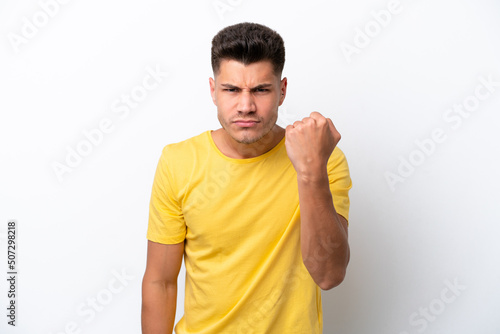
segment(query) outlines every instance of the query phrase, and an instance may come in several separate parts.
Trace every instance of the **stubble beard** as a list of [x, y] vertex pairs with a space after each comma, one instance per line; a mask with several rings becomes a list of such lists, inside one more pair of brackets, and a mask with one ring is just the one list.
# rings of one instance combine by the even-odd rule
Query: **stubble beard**
[[[248, 145], [253, 144], [259, 141], [263, 138], [273, 129], [275, 124], [277, 120], [277, 116], [274, 118], [269, 120], [269, 122], [265, 124], [261, 134], [254, 137], [250, 136], [250, 132], [253, 131], [251, 128], [247, 129], [243, 128], [240, 132], [244, 133], [243, 138], [236, 138], [231, 129], [232, 122], [227, 122], [219, 113], [219, 121], [221, 125], [229, 136], [234, 140], [239, 143]], [[262, 122], [262, 118], [259, 118], [259, 121]], [[258, 123], [261, 124], [263, 123]]]

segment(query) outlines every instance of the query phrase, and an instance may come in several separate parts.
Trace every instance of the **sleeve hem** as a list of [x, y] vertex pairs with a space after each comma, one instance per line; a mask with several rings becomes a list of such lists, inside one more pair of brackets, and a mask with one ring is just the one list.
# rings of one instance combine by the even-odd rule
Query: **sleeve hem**
[[148, 234], [147, 237], [148, 240], [154, 242], [164, 244], [177, 244], [183, 242], [185, 239], [185, 235], [180, 235], [172, 237], [164, 237], [152, 236]]

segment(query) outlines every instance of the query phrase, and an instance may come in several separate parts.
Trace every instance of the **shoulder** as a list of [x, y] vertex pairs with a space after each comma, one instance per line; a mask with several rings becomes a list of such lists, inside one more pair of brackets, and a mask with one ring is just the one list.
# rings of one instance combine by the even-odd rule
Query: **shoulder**
[[337, 146], [336, 146], [333, 151], [329, 158], [328, 163], [329, 170], [330, 168], [334, 168], [339, 166], [343, 165], [347, 166], [347, 160], [345, 155], [343, 151]]
[[208, 136], [209, 132], [205, 132], [182, 141], [168, 144], [163, 147], [158, 166], [158, 170], [171, 185], [175, 189], [180, 189], [188, 180], [193, 171], [197, 169], [201, 162], [203, 154], [207, 155]]
[[172, 159], [185, 159], [194, 154], [195, 152], [202, 151], [209, 145], [208, 136], [209, 132], [208, 130], [204, 132], [197, 135], [181, 141], [173, 143], [168, 144], [163, 147], [162, 154], [162, 158], [168, 161], [172, 162]]
[[336, 183], [340, 182], [345, 183], [346, 188], [351, 188], [351, 183], [349, 167], [347, 161], [346, 157], [343, 151], [339, 147], [335, 147], [335, 148], [330, 157], [328, 161], [327, 168], [329, 176], [330, 183]]

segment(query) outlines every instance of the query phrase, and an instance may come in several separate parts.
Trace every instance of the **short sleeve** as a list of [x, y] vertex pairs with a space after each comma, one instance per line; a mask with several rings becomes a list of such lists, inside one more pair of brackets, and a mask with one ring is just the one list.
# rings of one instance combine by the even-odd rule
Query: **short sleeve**
[[182, 209], [173, 188], [172, 177], [169, 170], [168, 145], [163, 150], [157, 166], [154, 178], [149, 208], [149, 217], [147, 233], [147, 239], [151, 241], [166, 244], [176, 244], [184, 241], [186, 233], [186, 226], [182, 212]]
[[343, 152], [336, 146], [328, 162], [328, 171], [330, 187], [336, 212], [344, 217], [348, 222], [349, 218], [349, 211], [350, 203], [348, 193], [352, 187], [352, 183], [346, 158]]

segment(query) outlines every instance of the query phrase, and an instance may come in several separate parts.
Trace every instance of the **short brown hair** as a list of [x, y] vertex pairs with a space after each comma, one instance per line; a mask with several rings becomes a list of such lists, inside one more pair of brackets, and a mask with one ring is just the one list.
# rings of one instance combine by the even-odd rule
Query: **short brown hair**
[[211, 57], [212, 68], [215, 75], [219, 71], [221, 61], [225, 59], [230, 60], [235, 60], [246, 65], [264, 60], [269, 60], [273, 65], [275, 75], [281, 76], [285, 60], [285, 53], [284, 42], [281, 36], [275, 31], [261, 24], [245, 22], [229, 26], [223, 29], [216, 34], [212, 40]]

